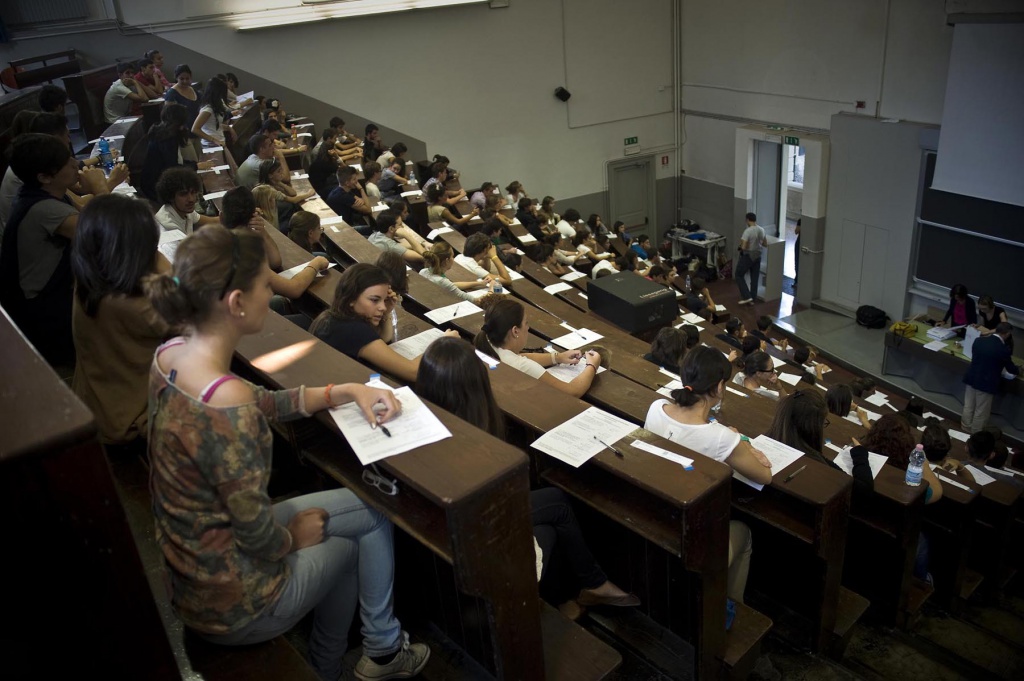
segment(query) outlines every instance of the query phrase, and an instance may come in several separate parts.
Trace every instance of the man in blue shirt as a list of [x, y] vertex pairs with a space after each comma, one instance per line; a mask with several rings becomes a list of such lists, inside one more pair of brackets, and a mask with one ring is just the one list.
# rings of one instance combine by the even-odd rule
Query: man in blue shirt
[[961, 425], [964, 432], [975, 433], [985, 428], [989, 418], [994, 394], [998, 391], [1003, 370], [1015, 375], [1019, 375], [1020, 369], [1012, 362], [1012, 354], [1006, 343], [1012, 332], [1011, 324], [1002, 321], [996, 328], [993, 334], [976, 339], [973, 345], [971, 364], [963, 380], [966, 385]]

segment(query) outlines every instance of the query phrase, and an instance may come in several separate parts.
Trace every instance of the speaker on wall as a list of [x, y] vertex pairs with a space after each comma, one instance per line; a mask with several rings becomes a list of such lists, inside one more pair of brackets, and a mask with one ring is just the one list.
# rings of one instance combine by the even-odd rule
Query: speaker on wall
[[559, 86], [554, 92], [555, 96], [562, 101], [565, 102], [569, 100], [571, 96], [571, 93], [563, 87]]

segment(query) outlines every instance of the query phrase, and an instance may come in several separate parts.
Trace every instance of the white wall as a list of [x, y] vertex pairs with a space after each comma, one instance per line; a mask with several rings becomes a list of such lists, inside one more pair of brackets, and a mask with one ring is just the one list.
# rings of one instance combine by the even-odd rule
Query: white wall
[[[503, 184], [519, 178], [531, 194], [571, 197], [601, 192], [606, 188], [605, 162], [622, 156], [624, 137], [638, 136], [643, 150], [670, 147], [673, 142], [672, 114], [658, 114], [570, 129], [565, 104], [553, 97], [554, 88], [565, 84], [566, 70], [563, 42], [563, 3], [546, 0], [512, 0], [508, 9], [491, 9], [485, 4], [301, 25], [243, 33], [220, 27], [166, 31], [153, 29], [161, 37], [290, 87], [428, 142], [428, 152], [448, 155], [470, 185], [488, 179]], [[605, 66], [608, 82], [625, 82], [645, 67], [651, 42], [671, 54], [670, 31], [648, 34], [605, 46], [620, 57]], [[584, 4], [597, 16], [620, 6], [618, 0], [562, 0], [575, 11]], [[631, 3], [637, 13], [666, 11], [666, 0], [641, 0]], [[141, 16], [147, 16], [147, 6], [166, 4], [165, 0], [135, 0], [123, 3]], [[591, 106], [620, 114], [623, 108], [612, 101], [597, 99]], [[582, 83], [572, 96], [587, 100], [586, 82]], [[651, 98], [663, 98], [663, 93], [651, 92]], [[150, 14], [163, 16], [159, 8]]]

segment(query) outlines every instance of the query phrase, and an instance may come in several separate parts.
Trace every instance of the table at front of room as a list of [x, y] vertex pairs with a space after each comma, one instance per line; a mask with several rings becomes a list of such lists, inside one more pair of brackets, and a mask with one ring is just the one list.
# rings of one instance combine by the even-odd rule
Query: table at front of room
[[[963, 377], [968, 369], [970, 361], [951, 340], [947, 342], [947, 349], [938, 351], [927, 350], [924, 345], [933, 340], [927, 336], [927, 325], [918, 324], [918, 333], [912, 337], [899, 336], [891, 332], [886, 332], [882, 371], [883, 375], [893, 375], [912, 379], [924, 390], [951, 395], [962, 404], [964, 395]], [[1000, 392], [993, 400], [992, 413], [1000, 416], [1015, 428], [1024, 429], [1024, 380], [1019, 376], [1011, 380], [1003, 379]], [[1024, 360], [1014, 356], [1014, 362], [1019, 366], [1024, 366]]]

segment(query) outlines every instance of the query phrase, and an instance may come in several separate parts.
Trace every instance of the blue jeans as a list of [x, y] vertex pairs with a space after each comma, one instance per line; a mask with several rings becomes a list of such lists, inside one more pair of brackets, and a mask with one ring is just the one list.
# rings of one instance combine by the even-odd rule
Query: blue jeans
[[399, 651], [403, 642], [400, 624], [393, 614], [393, 591], [394, 561], [392, 525], [382, 514], [368, 507], [349, 490], [335, 489], [298, 497], [274, 505], [275, 520], [285, 526], [297, 512], [311, 508], [323, 508], [330, 517], [325, 527], [325, 541], [285, 556], [291, 572], [278, 602], [245, 627], [226, 635], [203, 635], [211, 642], [224, 645], [247, 645], [269, 640], [289, 630], [314, 608], [314, 622], [309, 644], [310, 662], [322, 678], [335, 681], [341, 674], [343, 656], [347, 647], [347, 636], [358, 601], [362, 623], [363, 653], [374, 658]]
[[[745, 253], [740, 254], [736, 270], [735, 276], [740, 293], [740, 299], [745, 300], [757, 297], [761, 261], [760, 256], [755, 260]], [[744, 277], [749, 273], [750, 282], [749, 287]]]

